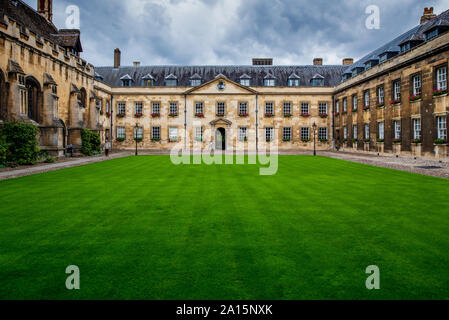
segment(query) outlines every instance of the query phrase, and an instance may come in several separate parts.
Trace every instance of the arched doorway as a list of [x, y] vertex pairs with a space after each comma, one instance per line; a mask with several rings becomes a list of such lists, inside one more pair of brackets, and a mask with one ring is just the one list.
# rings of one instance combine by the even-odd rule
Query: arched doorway
[[33, 76], [27, 76], [25, 84], [27, 89], [28, 111], [28, 118], [40, 123], [42, 119], [41, 120], [42, 115], [41, 114], [42, 110], [41, 105], [41, 88], [39, 83]]
[[219, 150], [226, 150], [226, 130], [223, 128], [218, 128], [216, 131], [216, 138], [215, 136], [216, 142], [216, 149]]

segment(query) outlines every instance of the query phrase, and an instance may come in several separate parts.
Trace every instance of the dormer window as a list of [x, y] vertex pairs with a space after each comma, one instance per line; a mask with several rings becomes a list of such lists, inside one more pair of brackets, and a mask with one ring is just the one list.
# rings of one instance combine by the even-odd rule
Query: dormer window
[[95, 72], [95, 79], [98, 81], [103, 81], [104, 79], [101, 75]]
[[409, 37], [405, 40], [399, 44], [401, 53], [406, 52], [412, 49], [424, 41], [425, 37], [420, 34], [413, 34], [413, 35]]
[[276, 86], [276, 81], [275, 77], [271, 74], [268, 74], [264, 79], [264, 86], [268, 87], [272, 87]]
[[363, 72], [364, 70], [365, 72], [365, 68], [363, 67], [356, 67], [352, 69], [352, 76], [354, 77], [359, 74]]
[[193, 87], [200, 86], [202, 84], [202, 80], [201, 76], [197, 73], [194, 74], [194, 75], [190, 77], [190, 85]]
[[291, 87], [299, 87], [300, 85], [300, 77], [298, 75], [294, 74], [290, 75], [290, 76], [288, 80], [288, 86]]
[[314, 87], [324, 87], [324, 77], [318, 74], [316, 74], [311, 80], [311, 85]]
[[154, 79], [152, 75], [150, 74], [145, 75], [142, 79], [142, 86], [145, 87], [152, 87], [154, 84]]
[[251, 84], [251, 77], [246, 74], [245, 74], [240, 77], [240, 84], [244, 86], [250, 86]]
[[426, 33], [425, 32], [426, 41], [437, 37], [438, 35], [438, 28], [433, 28], [435, 29], [432, 29]]
[[410, 50], [411, 48], [411, 42], [407, 42], [405, 43], [400, 46], [401, 52], [402, 53]]
[[123, 87], [131, 87], [132, 85], [132, 79], [127, 73], [126, 75], [120, 78], [122, 88]]
[[430, 40], [437, 37], [445, 32], [449, 30], [449, 22], [445, 19], [438, 19], [432, 23], [424, 30], [423, 31], [425, 38], [426, 41]]
[[176, 76], [172, 74], [168, 75], [165, 79], [165, 85], [168, 87], [176, 87], [177, 85], [177, 81], [178, 81]]
[[373, 57], [365, 63], [365, 70], [367, 70], [379, 64], [379, 59], [378, 59], [374, 57]]

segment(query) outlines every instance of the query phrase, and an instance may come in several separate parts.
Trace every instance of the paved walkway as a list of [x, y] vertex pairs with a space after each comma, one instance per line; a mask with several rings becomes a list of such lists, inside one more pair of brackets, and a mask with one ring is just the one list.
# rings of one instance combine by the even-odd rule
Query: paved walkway
[[[392, 155], [384, 155], [378, 156], [374, 154], [364, 154], [344, 152], [323, 152], [321, 151], [317, 153], [322, 156], [370, 165], [400, 170], [449, 179], [449, 160], [441, 161], [430, 159], [415, 159], [408, 157], [396, 157]], [[132, 151], [126, 151], [111, 154], [110, 157], [101, 156], [80, 158], [67, 158], [52, 164], [43, 164], [15, 169], [4, 169], [0, 170], [0, 181], [23, 176], [58, 170], [102, 161], [134, 155]], [[165, 151], [141, 151], [139, 155], [168, 155], [169, 153]], [[280, 155], [311, 155], [311, 152], [281, 152]]]
[[112, 153], [109, 157], [101, 156], [88, 157], [78, 158], [65, 158], [55, 163], [49, 164], [44, 163], [33, 166], [22, 167], [20, 168], [2, 169], [0, 172], [0, 181], [30, 175], [47, 172], [54, 171], [77, 166], [104, 161], [112, 159], [124, 157], [132, 155], [132, 152], [120, 152], [118, 153]]

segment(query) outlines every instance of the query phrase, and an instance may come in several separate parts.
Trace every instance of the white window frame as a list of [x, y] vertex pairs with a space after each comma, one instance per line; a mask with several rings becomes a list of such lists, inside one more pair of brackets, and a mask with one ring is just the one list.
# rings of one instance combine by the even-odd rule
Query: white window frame
[[413, 138], [416, 139], [421, 139], [422, 135], [421, 134], [421, 118], [416, 118], [412, 120], [413, 122]]
[[353, 110], [357, 110], [358, 106], [358, 97], [357, 95], [353, 95], [352, 98], [352, 106]]
[[126, 113], [126, 103], [122, 102], [118, 102], [117, 107], [117, 114], [121, 114], [125, 115]]
[[328, 140], [328, 128], [326, 127], [320, 127], [318, 131], [318, 140], [320, 141], [324, 140]]
[[137, 139], [135, 138], [139, 139], [143, 139], [143, 134], [144, 130], [143, 127], [140, 126], [136, 128], [135, 126], [134, 131], [134, 138]]
[[174, 141], [178, 141], [178, 136], [179, 138], [178, 131], [178, 127], [169, 127], [169, 140], [173, 142]]
[[290, 102], [284, 102], [283, 107], [283, 114], [285, 115], [290, 114], [288, 115], [292, 115], [292, 103]]
[[322, 103], [319, 103], [319, 114], [328, 114], [328, 103], [324, 102], [320, 102]]
[[203, 135], [204, 131], [202, 126], [197, 126], [199, 127], [195, 127], [195, 140], [198, 141], [202, 141], [203, 139]]
[[310, 114], [310, 107], [309, 103], [306, 102], [302, 102], [301, 105], [301, 112], [302, 116], [304, 114]]
[[240, 79], [240, 84], [243, 86], [250, 86], [250, 79]]
[[445, 66], [437, 69], [436, 73], [437, 81], [437, 90], [447, 90], [447, 70], [446, 66]]
[[343, 108], [342, 112], [347, 112], [347, 98], [345, 98], [347, 97], [343, 98]]
[[381, 86], [377, 88], [377, 95], [378, 103], [381, 104], [385, 102], [384, 89], [384, 88], [385, 87]]
[[221, 114], [225, 115], [226, 109], [226, 103], [224, 102], [217, 102], [217, 114]]
[[117, 138], [122, 139], [126, 139], [126, 127], [122, 126], [117, 126]]
[[203, 113], [204, 115], [204, 111], [203, 102], [195, 102], [195, 114]]
[[301, 140], [303, 141], [307, 140], [310, 141], [310, 128], [306, 127], [302, 127], [301, 130]]
[[413, 95], [418, 96], [416, 95], [421, 95], [422, 91], [422, 81], [420, 73], [419, 75], [412, 76], [413, 90]]
[[353, 139], [357, 140], [358, 138], [358, 125], [354, 124], [356, 125], [353, 125]]
[[291, 141], [292, 139], [292, 128], [290, 127], [283, 127], [283, 138], [284, 140], [287, 139]]
[[172, 114], [176, 114], [177, 116], [178, 112], [178, 103], [176, 102], [170, 102], [169, 107], [169, 113]]
[[385, 125], [384, 127], [384, 122], [378, 122], [378, 135], [379, 139], [384, 139], [385, 134], [384, 136], [385, 130], [384, 132]]
[[394, 90], [394, 100], [400, 100], [401, 98], [401, 81], [399, 80], [395, 80], [393, 84]]
[[247, 132], [247, 127], [239, 127], [239, 141], [241, 141], [242, 142], [247, 140], [248, 139]]
[[346, 141], [348, 137], [348, 132], [347, 128], [348, 130], [347, 126], [344, 126], [343, 129], [343, 137]]
[[366, 107], [370, 106], [370, 94], [369, 90], [366, 90], [364, 94], [364, 106]]
[[160, 103], [158, 102], [153, 102], [152, 105], [152, 114], [160, 114]]
[[159, 126], [154, 126], [153, 128], [152, 126], [151, 138], [154, 139], [159, 139], [160, 141], [161, 137], [161, 127]]
[[274, 137], [274, 128], [272, 127], [266, 127], [265, 130], [265, 136], [266, 140], [268, 140], [273, 141]]
[[370, 138], [370, 129], [369, 124], [365, 124], [364, 128], [365, 130], [364, 129], [365, 133], [364, 131], [365, 136], [365, 140], [371, 139]]
[[239, 114], [248, 114], [248, 103], [246, 102], [240, 102], [239, 105]]
[[437, 135], [438, 139], [447, 140], [447, 118], [444, 116], [438, 116], [436, 120], [437, 120]]
[[266, 102], [265, 105], [265, 114], [275, 115], [274, 114], [274, 103], [272, 102]]
[[135, 114], [143, 114], [143, 103], [141, 102], [135, 102]]
[[395, 120], [393, 121], [394, 135], [394, 139], [401, 139], [401, 121], [399, 120]]

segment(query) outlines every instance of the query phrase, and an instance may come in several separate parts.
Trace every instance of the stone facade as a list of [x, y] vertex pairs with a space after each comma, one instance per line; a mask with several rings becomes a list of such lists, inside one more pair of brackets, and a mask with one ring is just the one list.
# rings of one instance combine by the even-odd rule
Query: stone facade
[[[39, 129], [39, 144], [41, 149], [55, 155], [62, 156], [70, 144], [78, 151], [81, 144], [81, 129], [89, 129], [99, 132], [103, 143], [111, 140], [114, 149], [134, 149], [137, 139], [139, 149], [170, 150], [176, 142], [186, 148], [214, 148], [231, 150], [243, 144], [247, 150], [266, 143], [267, 133], [273, 131], [272, 141], [283, 151], [312, 150], [315, 143], [318, 150], [330, 150], [336, 147], [347, 151], [387, 153], [415, 156], [448, 157], [448, 144], [435, 142], [439, 135], [437, 123], [442, 117], [448, 120], [449, 100], [446, 93], [434, 98], [436, 70], [445, 66], [447, 78], [449, 33], [444, 33], [369, 68], [361, 68], [361, 62], [346, 58], [341, 66], [325, 66], [321, 58], [315, 58], [313, 66], [272, 66], [273, 59], [256, 59], [253, 66], [176, 67], [172, 66], [141, 67], [138, 62], [132, 67], [120, 67], [120, 50], [114, 50], [114, 67], [95, 68], [78, 56], [82, 50], [79, 30], [57, 30], [51, 21], [52, 0], [39, 2], [41, 15], [20, 1], [12, 7], [10, 0], [1, 0], [7, 11], [0, 11], [0, 126], [3, 121], [20, 121], [35, 124]], [[427, 15], [420, 25], [404, 35], [404, 39], [422, 39], [422, 30], [433, 26], [446, 27], [448, 12], [436, 17], [427, 8]], [[418, 74], [421, 80], [421, 96], [413, 102], [409, 99], [413, 92], [413, 78]], [[400, 81], [400, 99], [392, 104], [394, 83]], [[382, 86], [384, 93], [384, 105], [379, 107], [378, 90]], [[417, 140], [415, 124], [419, 118], [420, 135]], [[276, 81], [274, 86], [265, 86], [266, 79]], [[165, 82], [176, 80], [178, 85], [168, 86]], [[357, 97], [357, 111], [353, 107], [353, 97]], [[365, 107], [365, 93], [369, 94], [369, 102]], [[253, 79], [246, 86], [241, 79]], [[200, 105], [202, 116], [195, 114]], [[240, 114], [242, 105], [246, 107], [244, 114]], [[272, 106], [272, 115], [265, 115]], [[354, 69], [360, 71], [347, 77]], [[356, 137], [353, 131], [355, 125], [357, 129]], [[365, 137], [365, 127], [370, 129]], [[347, 109], [343, 111], [343, 100]], [[284, 108], [290, 108], [286, 115]]]

